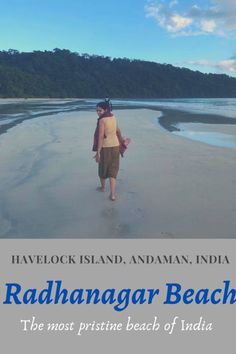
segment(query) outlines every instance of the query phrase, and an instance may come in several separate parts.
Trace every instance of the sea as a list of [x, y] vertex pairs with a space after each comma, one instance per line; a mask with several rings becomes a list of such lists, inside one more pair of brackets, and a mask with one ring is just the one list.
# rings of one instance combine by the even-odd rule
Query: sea
[[[214, 116], [214, 115], [231, 118], [231, 124], [217, 124], [217, 120], [212, 124], [204, 123], [183, 122], [175, 123], [178, 129], [168, 133], [177, 135], [185, 139], [189, 139], [199, 141], [214, 146], [219, 146], [227, 148], [236, 148], [236, 98], [201, 99], [196, 98], [194, 99], [116, 99], [112, 100], [114, 109], [148, 108], [157, 110], [157, 124], [159, 124], [159, 117], [162, 115], [161, 110], [164, 108], [180, 111], [180, 116], [182, 111], [197, 114]], [[49, 115], [55, 115], [62, 112], [83, 111], [93, 111], [97, 103], [103, 99], [96, 99], [0, 99], [0, 135], [7, 132], [10, 129], [26, 120]], [[232, 119], [235, 119], [235, 123], [232, 124]]]

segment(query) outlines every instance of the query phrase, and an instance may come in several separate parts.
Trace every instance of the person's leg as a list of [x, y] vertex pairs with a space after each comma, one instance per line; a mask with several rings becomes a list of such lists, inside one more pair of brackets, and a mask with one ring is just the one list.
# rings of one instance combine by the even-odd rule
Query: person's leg
[[106, 180], [102, 178], [100, 178], [101, 185], [100, 190], [103, 192], [105, 192], [105, 184]]
[[110, 182], [110, 190], [111, 192], [110, 197], [113, 202], [116, 198], [116, 179], [112, 177], [109, 178]]
[[102, 149], [101, 152], [100, 157], [100, 161], [98, 165], [98, 174], [100, 179], [101, 187], [98, 187], [97, 190], [104, 192], [105, 192], [105, 182], [106, 182], [105, 178], [102, 178], [105, 176], [105, 172], [104, 157], [104, 149]]

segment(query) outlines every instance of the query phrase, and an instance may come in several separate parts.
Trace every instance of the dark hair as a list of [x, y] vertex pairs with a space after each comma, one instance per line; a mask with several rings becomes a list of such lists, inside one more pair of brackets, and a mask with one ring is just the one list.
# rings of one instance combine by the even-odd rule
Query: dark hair
[[98, 107], [99, 107], [105, 110], [106, 111], [111, 112], [112, 110], [112, 104], [110, 100], [111, 99], [105, 99], [105, 100], [100, 102], [95, 106]]

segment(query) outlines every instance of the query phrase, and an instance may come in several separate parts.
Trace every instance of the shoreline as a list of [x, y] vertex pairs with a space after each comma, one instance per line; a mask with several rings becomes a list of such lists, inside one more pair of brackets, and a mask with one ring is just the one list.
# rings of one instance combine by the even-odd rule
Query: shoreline
[[[93, 111], [90, 106], [78, 107], [74, 107], [74, 104], [79, 101], [80, 103], [87, 101], [83, 99], [69, 100], [64, 99], [61, 104], [51, 99], [18, 99], [22, 101], [16, 103], [10, 102], [11, 107], [9, 107], [9, 111], [6, 109], [9, 104], [0, 105], [0, 117], [5, 114], [6, 115], [12, 112], [16, 113], [21, 109], [22, 116], [14, 118], [9, 117], [9, 119], [15, 119], [8, 123], [0, 125], [0, 135], [8, 132], [12, 128], [24, 122], [24, 121], [46, 116], [54, 115], [66, 112], [81, 112], [79, 111], [89, 112]], [[231, 118], [226, 116], [207, 113], [194, 113], [190, 111], [185, 111], [175, 108], [167, 108], [164, 106], [156, 106], [156, 107], [143, 104], [144, 105], [120, 105], [114, 104], [113, 106], [114, 110], [140, 110], [145, 109], [153, 111], [161, 112], [161, 116], [157, 118], [160, 125], [166, 130], [170, 132], [180, 132], [181, 130], [176, 125], [183, 123], [193, 123], [225, 125], [236, 125], [236, 118]], [[25, 110], [30, 108], [30, 101], [32, 105], [35, 102], [39, 102], [43, 103], [46, 102], [47, 108], [51, 108], [54, 103], [60, 106], [56, 108], [57, 109], [38, 113], [31, 115]], [[15, 104], [17, 106], [15, 112], [11, 105]]]

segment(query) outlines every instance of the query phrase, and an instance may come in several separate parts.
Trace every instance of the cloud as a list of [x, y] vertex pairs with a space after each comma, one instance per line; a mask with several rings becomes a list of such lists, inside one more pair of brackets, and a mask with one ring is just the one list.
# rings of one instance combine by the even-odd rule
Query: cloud
[[216, 68], [217, 66], [220, 70], [224, 70], [235, 74], [236, 72], [236, 60], [230, 59], [229, 60], [225, 60], [219, 61], [220, 62], [216, 63]]
[[149, 3], [149, 5], [146, 5], [145, 8], [146, 13], [146, 17], [151, 17], [155, 19], [161, 27], [165, 29], [169, 32], [174, 33], [178, 32], [183, 29], [190, 25], [192, 21], [192, 19], [186, 16], [182, 15], [179, 14], [173, 11], [173, 7], [174, 7], [179, 3], [176, 1], [172, 1], [167, 5], [162, 1], [158, 1], [157, 3], [153, 4]]
[[155, 19], [159, 26], [163, 28], [169, 33], [177, 35], [203, 35], [212, 34], [222, 36], [236, 34], [236, 0], [208, 0], [204, 6], [200, 6], [196, 4], [183, 10], [178, 1], [170, 1], [158, 0], [153, 2], [148, 1], [145, 8], [146, 17]]
[[201, 23], [201, 30], [208, 33], [213, 33], [217, 25], [215, 21], [213, 20], [202, 20]]
[[232, 58], [224, 60], [216, 61], [212, 61], [203, 59], [194, 61], [188, 61], [187, 64], [188, 64], [201, 67], [210, 67], [217, 71], [224, 72], [231, 74], [236, 74], [236, 56], [233, 56]]

